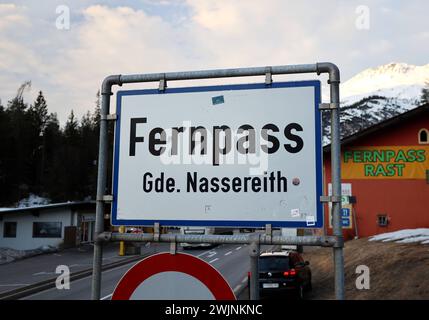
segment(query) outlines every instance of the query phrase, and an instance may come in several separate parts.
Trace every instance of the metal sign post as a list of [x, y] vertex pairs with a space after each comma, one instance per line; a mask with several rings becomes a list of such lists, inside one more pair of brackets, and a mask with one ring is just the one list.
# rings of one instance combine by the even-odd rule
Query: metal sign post
[[[282, 244], [297, 245], [330, 246], [334, 248], [335, 286], [336, 299], [344, 299], [344, 278], [343, 241], [340, 212], [341, 206], [340, 153], [339, 110], [339, 88], [340, 76], [339, 69], [333, 63], [318, 63], [316, 64], [248, 68], [227, 69], [149, 74], [121, 75], [108, 76], [103, 82], [101, 90], [102, 97], [101, 110], [97, 192], [97, 197], [94, 257], [92, 287], [92, 299], [98, 300], [100, 296], [102, 252], [103, 241], [146, 241], [204, 243], [247, 243], [252, 245], [254, 256], [252, 260], [252, 269], [251, 285], [253, 298], [258, 298], [257, 281], [257, 259], [260, 244]], [[136, 234], [109, 233], [104, 231], [104, 207], [106, 202], [117, 201], [106, 188], [108, 137], [108, 121], [114, 121], [118, 126], [118, 118], [116, 114], [110, 114], [110, 95], [112, 95], [112, 86], [126, 83], [159, 82], [159, 90], [167, 93], [166, 81], [256, 76], [265, 76], [265, 85], [272, 86], [272, 75], [289, 74], [301, 74], [304, 73], [329, 73], [330, 103], [326, 104], [320, 104], [320, 111], [328, 109], [331, 113], [331, 147], [332, 169], [332, 196], [320, 196], [320, 202], [332, 202], [334, 236], [312, 237], [308, 236], [300, 237], [286, 237], [267, 235], [259, 235], [259, 241], [255, 243], [255, 238], [243, 235], [221, 236], [209, 236], [166, 234]], [[213, 104], [222, 102], [222, 97], [213, 97]], [[270, 223], [273, 221], [265, 221], [261, 223]]]

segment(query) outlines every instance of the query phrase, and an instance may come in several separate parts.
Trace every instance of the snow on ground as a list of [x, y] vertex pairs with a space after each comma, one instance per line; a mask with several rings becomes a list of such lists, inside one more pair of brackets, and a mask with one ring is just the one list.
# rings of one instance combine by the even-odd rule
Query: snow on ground
[[370, 95], [377, 94], [389, 97], [393, 97], [409, 99], [420, 96], [421, 88], [426, 86], [429, 75], [429, 64], [422, 66], [418, 66], [401, 63], [392, 63], [365, 70], [359, 73], [352, 78], [348, 80], [341, 85], [342, 98], [363, 95]]
[[30, 207], [35, 206], [42, 205], [46, 205], [50, 203], [50, 199], [41, 197], [37, 195], [33, 194], [30, 194], [27, 198], [23, 199], [18, 202], [18, 208]]
[[391, 100], [394, 100], [394, 102], [403, 108], [408, 109], [412, 108], [420, 104], [420, 99], [421, 93], [424, 86], [422, 85], [412, 85], [408, 86], [398, 86], [393, 88], [379, 89], [375, 90], [365, 93], [347, 97], [342, 97], [341, 104], [343, 106], [349, 106], [355, 103], [360, 101], [365, 98], [373, 96], [377, 96], [384, 97]]
[[51, 246], [42, 246], [38, 248], [31, 250], [18, 250], [10, 248], [0, 247], [0, 265], [12, 262], [18, 260], [46, 253], [50, 253], [57, 252], [58, 248]]
[[406, 229], [388, 233], [385, 233], [370, 237], [369, 241], [380, 241], [385, 242], [394, 241], [397, 243], [414, 243], [419, 242], [422, 244], [429, 244], [429, 228], [419, 228], [417, 229]]

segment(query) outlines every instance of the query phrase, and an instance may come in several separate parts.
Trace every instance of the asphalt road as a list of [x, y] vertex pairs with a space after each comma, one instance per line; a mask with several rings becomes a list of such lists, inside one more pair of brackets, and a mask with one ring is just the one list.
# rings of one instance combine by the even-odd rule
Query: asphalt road
[[[183, 251], [198, 257], [206, 261], [216, 268], [225, 278], [228, 282], [232, 289], [236, 292], [240, 291], [246, 284], [250, 264], [249, 255], [249, 250], [247, 245], [220, 245], [210, 249], [193, 249]], [[73, 300], [90, 299], [91, 289], [91, 276], [71, 282], [69, 290], [59, 290], [55, 288], [42, 291], [27, 297], [24, 299], [37, 300]], [[113, 292], [118, 282], [126, 272], [135, 262], [127, 265], [104, 271], [102, 275], [102, 289], [101, 296], [103, 300], [110, 299]], [[155, 252], [163, 252], [168, 251], [168, 244], [155, 244]], [[269, 249], [271, 247], [265, 247], [261, 250]]]

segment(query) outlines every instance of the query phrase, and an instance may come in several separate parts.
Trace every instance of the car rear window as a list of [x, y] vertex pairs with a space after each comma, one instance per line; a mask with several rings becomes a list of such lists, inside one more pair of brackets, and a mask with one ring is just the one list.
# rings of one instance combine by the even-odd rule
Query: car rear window
[[260, 257], [259, 262], [259, 270], [262, 272], [275, 271], [273, 272], [280, 271], [285, 271], [289, 270], [289, 257]]

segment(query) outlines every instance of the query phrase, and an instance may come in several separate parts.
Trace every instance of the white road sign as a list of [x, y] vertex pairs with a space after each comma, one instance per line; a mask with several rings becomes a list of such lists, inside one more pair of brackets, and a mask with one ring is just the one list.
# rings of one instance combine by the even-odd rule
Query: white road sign
[[174, 254], [166, 253], [160, 253], [148, 257], [139, 262], [130, 269], [126, 273], [121, 279], [115, 289], [112, 296], [112, 300], [236, 300], [235, 294], [227, 282], [223, 277], [213, 266], [201, 259], [188, 254], [178, 253]]
[[323, 226], [322, 204], [318, 201], [322, 193], [322, 169], [320, 104], [320, 81], [279, 82], [268, 86], [257, 84], [168, 89], [164, 92], [153, 90], [120, 91], [117, 95], [117, 112], [118, 118], [115, 132], [112, 225], [153, 225], [156, 221], [163, 225], [241, 226], [256, 227], [270, 223], [274, 226], [298, 228], [315, 228]]

